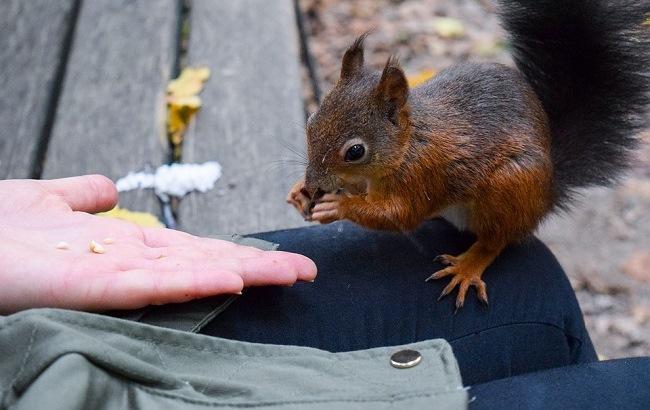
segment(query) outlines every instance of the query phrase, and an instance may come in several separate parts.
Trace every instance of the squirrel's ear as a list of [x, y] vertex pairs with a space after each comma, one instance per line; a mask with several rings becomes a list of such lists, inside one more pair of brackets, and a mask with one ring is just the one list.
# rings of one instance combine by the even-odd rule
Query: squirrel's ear
[[381, 102], [387, 106], [387, 111], [390, 118], [394, 123], [397, 121], [397, 114], [402, 107], [406, 104], [409, 89], [406, 77], [397, 60], [393, 56], [388, 60], [381, 77], [377, 90], [377, 94]]
[[346, 51], [343, 57], [341, 70], [340, 79], [348, 79], [358, 72], [363, 67], [364, 61], [364, 55], [363, 44], [368, 33], [365, 33], [358, 37], [354, 42]]

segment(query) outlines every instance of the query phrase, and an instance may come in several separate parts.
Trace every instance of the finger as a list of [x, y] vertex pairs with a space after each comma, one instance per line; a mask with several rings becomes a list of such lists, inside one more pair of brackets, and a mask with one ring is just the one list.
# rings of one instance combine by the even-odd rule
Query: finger
[[476, 287], [479, 299], [486, 305], [488, 304], [488, 300], [486, 288], [486, 284], [481, 280], [479, 280], [475, 285]]
[[220, 260], [226, 258], [242, 258], [259, 256], [263, 251], [257, 248], [239, 245], [226, 241], [221, 241], [213, 240], [220, 243], [218, 247], [211, 243], [203, 244], [203, 240], [199, 239], [190, 245], [178, 243], [169, 246], [151, 247], [145, 246], [144, 250], [140, 251], [140, 255], [147, 260], [155, 260], [172, 258], [177, 257], [194, 260]]
[[154, 247], [165, 247], [185, 245], [190, 245], [195, 243], [198, 237], [184, 232], [165, 228], [143, 228], [142, 232], [144, 236], [144, 241], [147, 246]]
[[309, 203], [305, 200], [295, 199], [292, 198], [291, 200], [287, 200], [287, 203], [291, 204], [293, 207], [301, 213], [303, 212], [306, 206], [307, 205], [304, 205]]
[[453, 267], [448, 267], [443, 269], [436, 272], [427, 278], [425, 281], [436, 280], [450, 275], [455, 273], [455, 268]]
[[316, 213], [320, 212], [331, 211], [335, 210], [338, 208], [338, 204], [334, 202], [321, 202], [316, 204], [312, 210], [312, 213]]
[[297, 280], [312, 281], [315, 276], [315, 265], [306, 257], [283, 252], [264, 252], [252, 257], [235, 257], [225, 256], [208, 259], [200, 259], [177, 256], [150, 261], [153, 270], [173, 272], [181, 270], [212, 271], [224, 271], [232, 272], [242, 277], [245, 286], [280, 285], [293, 285]]
[[456, 276], [451, 279], [451, 280], [448, 285], [444, 288], [439, 297], [438, 300], [439, 301], [445, 296], [449, 294], [457, 285], [460, 281], [460, 277]]
[[161, 252], [161, 255], [146, 262], [145, 267], [164, 272], [172, 272], [184, 270], [188, 270], [205, 272], [226, 270], [240, 275], [244, 280], [246, 286], [273, 285], [289, 285], [298, 281], [313, 281], [316, 275], [316, 266], [312, 260], [302, 255], [279, 251], [263, 251], [259, 249], [223, 242], [232, 247], [230, 251], [222, 252], [215, 254], [201, 253], [197, 251], [178, 252], [171, 247], [167, 248], [154, 248], [151, 252]]
[[[200, 238], [183, 232], [162, 228], [143, 228], [146, 245], [160, 249], [155, 250], [152, 259], [159, 261], [160, 267], [169, 266], [177, 261], [169, 256], [178, 256], [193, 260], [207, 259], [212, 260], [221, 267], [234, 270], [243, 277], [247, 286], [270, 284], [291, 284], [297, 280], [306, 281], [313, 281], [316, 275], [316, 266], [312, 260], [302, 255], [279, 251], [263, 251], [253, 247], [245, 246], [226, 241], [207, 238]], [[155, 253], [159, 250], [160, 254]]]
[[327, 193], [320, 198], [319, 202], [336, 202], [340, 200], [340, 195], [329, 193]]
[[174, 273], [143, 269], [116, 273], [110, 280], [110, 291], [103, 292], [104, 297], [111, 300], [96, 299], [103, 309], [110, 303], [112, 308], [135, 308], [152, 304], [177, 303], [199, 298], [222, 294], [235, 294], [242, 291], [244, 283], [241, 277], [234, 273], [226, 271], [204, 270], [180, 270]]
[[312, 281], [316, 278], [317, 271], [315, 263], [310, 259], [302, 255], [287, 252], [277, 251], [268, 251], [257, 257], [243, 259], [241, 263], [241, 274], [244, 279], [245, 286], [276, 285], [291, 285], [297, 281]]
[[470, 285], [470, 281], [461, 281], [459, 287], [458, 293], [456, 301], [456, 308], [459, 309], [464, 305], [465, 297]]
[[458, 263], [458, 258], [450, 255], [444, 254], [440, 254], [442, 255], [439, 255], [434, 258], [434, 262], [437, 262], [446, 265], [457, 265]]
[[286, 197], [287, 202], [300, 202], [308, 199], [302, 192], [298, 191], [293, 191], [288, 194], [287, 199]]
[[75, 211], [79, 211], [93, 213], [111, 210], [117, 204], [118, 194], [114, 183], [106, 177], [101, 175], [86, 175], [84, 176], [74, 177], [50, 180], [43, 180], [38, 182], [47, 190], [59, 196]]
[[338, 213], [335, 209], [331, 211], [327, 211], [317, 212], [312, 213], [311, 218], [312, 220], [317, 221], [323, 224], [331, 223], [332, 222], [338, 220]]
[[294, 253], [281, 251], [271, 251], [266, 253], [286, 259], [288, 263], [294, 265], [296, 269], [297, 279], [301, 281], [306, 281], [310, 282], [314, 281], [317, 275], [317, 268], [315, 263], [313, 260], [306, 256]]
[[199, 237], [183, 232], [165, 228], [144, 228], [142, 231], [144, 235], [144, 241], [146, 245], [152, 248], [145, 252], [145, 256], [149, 259], [157, 259], [162, 257], [175, 256], [184, 256], [198, 258], [210, 258], [226, 256], [231, 257], [247, 257], [256, 256], [264, 251], [254, 247], [241, 245], [229, 241], [210, 238], [205, 238]]

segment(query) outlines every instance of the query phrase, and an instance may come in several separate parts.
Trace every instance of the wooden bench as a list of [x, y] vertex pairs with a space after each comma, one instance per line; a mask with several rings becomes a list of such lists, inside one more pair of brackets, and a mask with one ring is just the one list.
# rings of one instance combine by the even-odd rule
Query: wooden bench
[[[179, 229], [202, 235], [231, 232], [247, 233], [304, 225], [303, 221], [283, 200], [299, 170], [282, 162], [290, 156], [286, 145], [304, 148], [304, 108], [301, 96], [299, 42], [293, 0], [244, 0], [230, 1], [194, 0], [185, 14], [179, 0], [29, 0], [3, 0], [0, 4], [0, 132], [0, 178], [54, 178], [98, 172], [115, 180], [132, 171], [154, 168], [169, 161], [171, 151], [165, 136], [165, 86], [177, 73], [180, 57], [181, 26], [189, 26], [189, 40], [186, 52], [187, 64], [209, 66], [212, 75], [201, 95], [204, 106], [185, 137], [182, 162], [220, 161], [224, 174], [213, 191], [186, 196], [178, 206]], [[151, 190], [126, 192], [120, 196], [120, 205], [133, 210], [161, 214], [159, 201]]]

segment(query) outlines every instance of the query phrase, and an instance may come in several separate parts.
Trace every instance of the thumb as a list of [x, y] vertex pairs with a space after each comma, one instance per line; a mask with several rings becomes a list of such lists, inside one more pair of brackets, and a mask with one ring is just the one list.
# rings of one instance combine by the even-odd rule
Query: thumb
[[105, 176], [99, 175], [87, 175], [75, 177], [39, 181], [45, 189], [59, 196], [71, 207], [73, 211], [80, 211], [92, 213], [106, 211], [110, 210], [117, 204], [118, 196], [117, 190], [113, 182]]

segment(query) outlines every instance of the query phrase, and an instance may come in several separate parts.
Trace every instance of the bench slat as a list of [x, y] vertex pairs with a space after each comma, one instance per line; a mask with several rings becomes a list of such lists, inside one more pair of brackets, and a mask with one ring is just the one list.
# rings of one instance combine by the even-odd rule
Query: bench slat
[[[50, 143], [45, 162], [43, 178], [54, 178], [86, 173], [102, 173], [115, 180], [131, 171], [141, 170], [146, 164], [156, 167], [167, 160], [168, 147], [165, 135], [165, 111], [164, 92], [175, 61], [179, 12], [178, 2], [174, 0], [131, 1], [127, 0], [95, 0], [83, 2]], [[159, 205], [152, 190], [129, 192], [120, 196], [120, 205], [131, 209], [159, 213]]]
[[65, 40], [73, 22], [75, 0], [52, 1], [48, 0], [3, 0], [0, 4], [0, 87], [2, 94], [0, 101], [0, 178], [27, 178], [31, 176], [35, 165], [35, 157], [53, 100], [54, 85], [65, 47]]
[[229, 1], [193, 0], [190, 12], [190, 39], [188, 57], [190, 65], [207, 65], [213, 74], [201, 95], [204, 104], [196, 123], [189, 131], [183, 146], [183, 162], [219, 161], [223, 167], [223, 174], [215, 189], [204, 194], [189, 195], [180, 202], [179, 219], [181, 229], [197, 234], [227, 233], [231, 232], [248, 233], [304, 225], [304, 221], [284, 200], [288, 190], [301, 171], [299, 166], [277, 163], [292, 156], [285, 144], [301, 148], [304, 144], [304, 110], [300, 91], [299, 52], [292, 0], [245, 0]]

